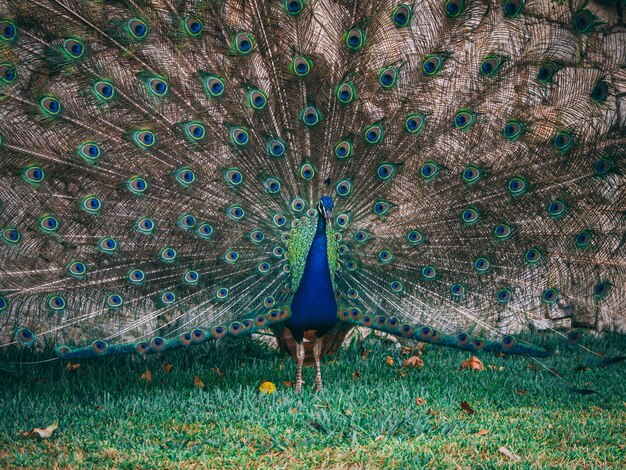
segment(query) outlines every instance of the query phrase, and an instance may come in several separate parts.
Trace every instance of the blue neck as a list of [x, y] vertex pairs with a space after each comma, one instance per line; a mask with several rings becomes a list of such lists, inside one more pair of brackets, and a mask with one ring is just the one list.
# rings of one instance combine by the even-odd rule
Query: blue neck
[[294, 335], [299, 336], [299, 331], [316, 330], [323, 333], [331, 328], [336, 322], [337, 305], [331, 279], [327, 253], [326, 222], [324, 217], [319, 215], [314, 239], [308, 254], [303, 276], [291, 304], [291, 317], [288, 323]]

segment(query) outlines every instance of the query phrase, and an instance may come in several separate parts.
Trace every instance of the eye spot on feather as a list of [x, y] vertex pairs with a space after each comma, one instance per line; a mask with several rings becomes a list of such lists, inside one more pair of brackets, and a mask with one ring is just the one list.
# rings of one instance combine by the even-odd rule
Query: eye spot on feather
[[466, 130], [470, 128], [474, 123], [476, 118], [475, 113], [471, 112], [467, 110], [461, 110], [454, 116], [454, 126], [458, 129], [462, 130]]
[[189, 36], [193, 37], [197, 37], [201, 35], [203, 31], [203, 25], [200, 19], [194, 16], [187, 16], [183, 22], [183, 29]]
[[609, 293], [613, 285], [606, 281], [605, 281], [595, 285], [594, 290], [594, 294], [596, 302], [598, 302], [604, 299]]
[[613, 164], [612, 164], [611, 160], [610, 160], [606, 158], [601, 158], [594, 163], [594, 172], [596, 176], [603, 176], [607, 174], [612, 168]]
[[58, 229], [60, 225], [59, 220], [55, 217], [51, 215], [45, 215], [40, 218], [39, 223], [39, 227], [44, 233], [49, 234], [55, 233]]
[[17, 79], [17, 74], [15, 66], [9, 62], [4, 62], [0, 64], [0, 83], [5, 85], [13, 83]]
[[517, 176], [512, 178], [509, 182], [507, 186], [510, 193], [514, 196], [519, 196], [525, 193], [528, 188], [528, 184], [524, 178], [520, 176]]
[[276, 138], [271, 139], [267, 142], [266, 149], [267, 154], [272, 157], [279, 158], [285, 155], [287, 147], [286, 143], [283, 140]]
[[465, 295], [466, 289], [464, 285], [459, 283], [456, 283], [451, 285], [450, 290], [451, 295], [456, 298], [459, 298]]
[[187, 270], [183, 275], [183, 282], [187, 285], [197, 285], [200, 279], [200, 276], [198, 272], [194, 270]]
[[228, 208], [227, 208], [226, 212], [229, 217], [234, 220], [240, 220], [245, 216], [245, 212], [243, 208], [241, 206], [235, 205]]
[[479, 257], [474, 261], [473, 265], [476, 272], [480, 274], [486, 273], [490, 271], [491, 269], [491, 262], [488, 258], [484, 257]]
[[146, 38], [148, 34], [148, 27], [146, 23], [140, 19], [136, 18], [128, 20], [126, 27], [127, 31], [130, 35], [130, 38], [134, 40], [142, 40]]
[[608, 82], [602, 80], [597, 83], [592, 91], [591, 96], [594, 101], [599, 104], [603, 103], [607, 100], [609, 93], [609, 86]]
[[426, 161], [420, 170], [420, 174], [423, 178], [427, 180], [431, 180], [436, 177], [439, 172], [440, 168], [437, 162], [431, 161]]
[[558, 64], [554, 62], [547, 62], [541, 65], [537, 73], [537, 80], [542, 83], [549, 83], [560, 68]]
[[476, 223], [480, 218], [480, 214], [477, 209], [470, 207], [469, 207], [464, 210], [463, 211], [461, 215], [462, 222], [466, 225], [472, 225]]
[[58, 98], [54, 96], [45, 96], [39, 100], [39, 105], [40, 109], [45, 117], [53, 118], [59, 116], [62, 110], [61, 104]]
[[596, 16], [589, 10], [584, 9], [577, 12], [574, 17], [573, 22], [575, 29], [579, 32], [584, 34], [588, 34], [594, 31]]
[[547, 304], [550, 305], [555, 304], [558, 300], [558, 291], [554, 288], [550, 288], [546, 290], [545, 290], [542, 295], [542, 301]]
[[290, 65], [292, 73], [299, 77], [306, 77], [311, 71], [313, 67], [313, 61], [306, 57], [298, 55], [299, 56], [295, 56]]
[[393, 67], [385, 67], [379, 71], [378, 77], [380, 86], [384, 89], [390, 89], [396, 87], [398, 82], [398, 72], [397, 68]]
[[505, 125], [502, 132], [505, 138], [512, 142], [516, 141], [525, 131], [525, 126], [520, 121], [514, 120], [509, 120]]
[[382, 143], [384, 136], [384, 132], [382, 126], [379, 124], [372, 124], [374, 125], [367, 126], [364, 131], [364, 139], [367, 144], [378, 144]]
[[448, 17], [455, 18], [459, 16], [464, 12], [465, 8], [465, 0], [447, 0], [445, 4], [445, 12]]
[[429, 281], [434, 280], [437, 276], [437, 272], [435, 268], [435, 267], [429, 265], [425, 266], [421, 269], [421, 274], [423, 279]]
[[548, 213], [551, 218], [556, 219], [562, 217], [565, 213], [567, 209], [565, 202], [560, 199], [555, 199], [548, 205], [547, 210]]
[[185, 230], [190, 230], [195, 226], [196, 222], [196, 218], [192, 215], [188, 213], [184, 213], [180, 215], [177, 221], [177, 225], [181, 228]]
[[127, 181], [126, 184], [127, 189], [132, 193], [137, 196], [141, 196], [147, 191], [148, 187], [148, 182], [143, 178], [139, 176], [134, 176]]
[[312, 179], [315, 175], [316, 174], [316, 170], [314, 166], [312, 164], [308, 163], [304, 163], [300, 166], [299, 171], [299, 175], [304, 179], [308, 181]]
[[437, 74], [442, 70], [445, 60], [444, 56], [437, 54], [428, 54], [424, 59], [422, 63], [422, 71], [424, 75], [428, 77], [433, 76]]
[[381, 163], [377, 169], [377, 177], [382, 180], [390, 180], [395, 175], [396, 169], [396, 165], [392, 163]]
[[345, 38], [345, 42], [349, 50], [354, 52], [359, 50], [363, 48], [366, 42], [366, 35], [364, 30], [355, 27], [347, 32]]
[[148, 130], [141, 130], [132, 132], [132, 137], [134, 142], [138, 148], [145, 150], [152, 148], [156, 143], [156, 136], [152, 131]]
[[63, 46], [63, 51], [67, 57], [73, 59], [77, 59], [82, 57], [85, 51], [85, 47], [83, 42], [79, 39], [75, 38], [69, 38], [64, 41]]
[[198, 122], [190, 122], [185, 125], [184, 128], [187, 139], [191, 142], [198, 142], [202, 140], [206, 137], [206, 128], [202, 123]]
[[502, 288], [504, 289], [501, 289], [497, 292], [496, 297], [498, 302], [504, 304], [508, 303], [512, 300], [513, 296], [512, 292], [511, 290], [507, 288]]
[[233, 41], [233, 50], [235, 54], [242, 55], [248, 55], [254, 50], [256, 43], [255, 39], [253, 35], [248, 33], [240, 32], [235, 37]]
[[201, 238], [206, 240], [210, 239], [214, 231], [213, 227], [208, 223], [206, 222], [201, 222], [196, 229], [195, 233]]
[[224, 178], [226, 182], [229, 187], [238, 187], [245, 181], [241, 172], [238, 168], [232, 168], [224, 171]]
[[305, 204], [303, 199], [298, 197], [294, 198], [291, 204], [292, 211], [293, 210], [297, 212], [301, 212], [304, 208]]
[[136, 285], [141, 285], [144, 281], [146, 277], [145, 272], [137, 268], [133, 268], [135, 269], [130, 270], [127, 276], [128, 279], [131, 284]]
[[275, 194], [279, 193], [281, 189], [281, 185], [279, 181], [274, 177], [268, 177], [263, 181], [263, 185], [267, 193], [271, 194]]
[[593, 238], [591, 231], [587, 230], [583, 230], [576, 235], [575, 240], [576, 244], [578, 248], [586, 248], [590, 246]]
[[409, 245], [414, 246], [412, 247], [418, 246], [425, 242], [425, 238], [421, 231], [417, 229], [413, 229], [407, 233], [407, 239], [409, 243]]
[[335, 95], [339, 102], [344, 105], [348, 104], [352, 102], [356, 99], [356, 90], [353, 84], [348, 82], [346, 82], [341, 84], [337, 87], [335, 91]]
[[538, 248], [532, 247], [534, 248], [531, 248], [526, 251], [524, 256], [527, 263], [531, 265], [535, 265], [541, 262], [543, 258], [543, 256], [541, 252]]
[[321, 120], [322, 116], [319, 110], [313, 106], [307, 106], [301, 113], [300, 117], [302, 122], [308, 127], [313, 127], [318, 124]]
[[228, 299], [229, 295], [229, 290], [226, 288], [222, 287], [216, 289], [215, 294], [217, 300], [224, 301]]
[[512, 230], [511, 226], [505, 223], [500, 223], [502, 224], [499, 224], [494, 228], [493, 233], [496, 239], [501, 241], [509, 239], [512, 235]]
[[101, 156], [102, 155], [102, 151], [99, 145], [93, 142], [84, 142], [78, 146], [76, 151], [79, 156], [84, 159], [87, 163], [92, 164], [96, 163]]
[[21, 240], [21, 234], [16, 228], [12, 227], [5, 227], [2, 231], [1, 236], [2, 240], [10, 245], [14, 245], [18, 244]]
[[393, 254], [390, 250], [386, 249], [382, 250], [378, 253], [378, 259], [380, 263], [384, 264], [388, 264], [392, 262], [394, 258]]
[[117, 240], [111, 237], [104, 237], [99, 240], [98, 245], [98, 249], [102, 252], [109, 255], [114, 254], [117, 248], [118, 248], [118, 244]]
[[401, 28], [408, 26], [411, 20], [412, 16], [412, 11], [410, 7], [406, 4], [401, 4], [392, 9], [391, 17], [393, 22], [396, 27]]
[[574, 145], [574, 140], [571, 134], [567, 131], [561, 131], [554, 137], [553, 142], [554, 147], [559, 151], [564, 153], [570, 149]]
[[2, 19], [0, 22], [0, 39], [2, 42], [9, 43], [14, 41], [17, 36], [17, 28], [12, 20], [6, 19]]
[[275, 226], [279, 227], [283, 227], [286, 223], [286, 219], [284, 215], [279, 213], [273, 215], [272, 220]]
[[135, 228], [138, 233], [145, 235], [150, 235], [154, 232], [155, 228], [155, 224], [153, 220], [147, 217], [140, 217], [135, 223]]
[[268, 98], [266, 93], [260, 90], [255, 89], [251, 89], [248, 93], [247, 97], [248, 101], [248, 105], [253, 109], [257, 111], [263, 110], [266, 107]]
[[177, 253], [175, 249], [170, 247], [163, 247], [159, 252], [159, 257], [158, 255], [159, 260], [166, 263], [170, 263], [174, 262], [177, 256]]
[[99, 198], [93, 195], [89, 195], [82, 198], [80, 205], [81, 209], [88, 214], [92, 215], [96, 215], [101, 210], [102, 204]]
[[19, 342], [21, 346], [28, 347], [32, 346], [34, 344], [36, 337], [33, 331], [25, 327], [21, 327], [16, 330], [15, 339]]
[[503, 5], [503, 9], [505, 17], [513, 18], [517, 17], [523, 10], [525, 5], [525, 0], [506, 0]]
[[406, 131], [412, 134], [419, 135], [422, 131], [424, 127], [426, 120], [425, 116], [417, 113], [413, 113], [408, 115], [405, 119], [405, 127]]
[[49, 307], [53, 313], [58, 313], [64, 310], [66, 306], [66, 302], [64, 298], [64, 297], [57, 295], [53, 295], [48, 298], [48, 302], [47, 302]]
[[483, 173], [481, 169], [474, 165], [468, 165], [463, 171], [461, 175], [463, 181], [469, 186], [471, 186], [478, 182], [481, 177]]
[[109, 294], [106, 298], [106, 304], [110, 309], [115, 310], [121, 308], [123, 305], [124, 301], [122, 296], [118, 294]]
[[187, 188], [196, 181], [196, 177], [194, 171], [188, 167], [184, 167], [176, 170], [174, 174], [176, 180], [182, 188]]
[[72, 261], [67, 267], [67, 271], [70, 276], [80, 279], [84, 278], [87, 272], [87, 265], [79, 261]]
[[498, 72], [502, 64], [502, 62], [498, 57], [494, 56], [486, 56], [482, 61], [480, 67], [480, 72], [483, 76], [487, 77], [491, 77], [495, 76]]
[[347, 227], [350, 222], [350, 216], [346, 213], [342, 213], [337, 216], [335, 220], [338, 227], [343, 229], [343, 228]]
[[357, 263], [353, 260], [348, 260], [345, 265], [347, 270], [352, 272], [356, 271], [358, 267]]
[[298, 16], [302, 12], [306, 5], [306, 0], [283, 0], [283, 6], [289, 15], [294, 16]]
[[246, 128], [240, 127], [233, 127], [230, 132], [230, 138], [232, 143], [237, 147], [242, 147], [246, 146], [249, 142], [249, 134]]
[[24, 181], [32, 186], [37, 187], [42, 183], [45, 177], [45, 173], [43, 169], [36, 165], [31, 165], [27, 167], [22, 171], [22, 176]]

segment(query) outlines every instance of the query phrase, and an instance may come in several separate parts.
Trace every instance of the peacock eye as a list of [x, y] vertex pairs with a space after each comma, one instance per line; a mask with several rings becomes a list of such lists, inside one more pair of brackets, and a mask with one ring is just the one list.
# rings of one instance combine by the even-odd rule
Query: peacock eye
[[9, 84], [15, 81], [17, 77], [16, 69], [13, 64], [8, 62], [3, 62], [5, 63], [0, 64], [0, 84]]
[[25, 168], [22, 173], [24, 181], [34, 186], [38, 186], [45, 178], [45, 174], [44, 170], [40, 167], [35, 165], [30, 166]]
[[40, 99], [39, 104], [40, 108], [44, 114], [48, 117], [55, 117], [59, 115], [61, 111], [61, 106], [60, 102], [57, 97], [51, 96], [47, 96]]
[[482, 174], [482, 170], [474, 165], [468, 165], [463, 171], [461, 175], [463, 181], [470, 186], [474, 184], [481, 178]]
[[354, 87], [351, 83], [344, 83], [337, 87], [335, 94], [338, 100], [343, 104], [348, 104], [355, 100], [356, 94]]
[[95, 82], [93, 86], [93, 91], [96, 97], [102, 100], [107, 101], [113, 98], [115, 93], [115, 89], [113, 84], [109, 81], [105, 80], [100, 80]]
[[480, 257], [474, 261], [474, 269], [480, 274], [488, 272], [491, 268], [491, 262], [488, 258], [484, 257]]
[[250, 54], [253, 50], [255, 46], [255, 41], [254, 36], [248, 33], [241, 32], [236, 35], [233, 44], [235, 52], [241, 55], [245, 55]]
[[508, 189], [510, 193], [514, 196], [518, 196], [524, 194], [528, 188], [528, 184], [524, 178], [520, 176], [516, 176], [511, 179], [508, 184]]
[[509, 289], [503, 288], [498, 291], [496, 295], [497, 299], [499, 303], [507, 303], [511, 301], [512, 299], [512, 293]]
[[366, 36], [364, 31], [358, 28], [354, 28], [349, 30], [345, 37], [346, 44], [349, 50], [353, 51], [357, 51], [362, 48], [365, 44]]
[[147, 36], [148, 32], [148, 27], [146, 23], [138, 18], [135, 18], [128, 21], [127, 26], [127, 30], [130, 34], [132, 39], [139, 40], [143, 39]]
[[565, 152], [570, 149], [573, 145], [574, 141], [572, 135], [567, 131], [561, 131], [554, 137], [553, 142], [554, 147], [561, 152]]
[[585, 248], [589, 246], [590, 246], [593, 237], [592, 233], [588, 230], [584, 230], [582, 231], [576, 235], [575, 242], [576, 240], [576, 245], [580, 248]]
[[441, 70], [444, 63], [444, 59], [441, 55], [435, 54], [431, 55], [427, 55], [422, 64], [422, 70], [425, 76], [432, 76], [438, 74]]
[[542, 295], [542, 301], [547, 304], [553, 304], [557, 302], [558, 300], [558, 292], [557, 290], [553, 288], [548, 288], [550, 289], [545, 290]]
[[288, 14], [294, 16], [298, 16], [302, 12], [306, 5], [306, 0], [283, 0], [283, 5]]
[[418, 135], [422, 131], [425, 124], [426, 120], [425, 116], [421, 114], [409, 114], [405, 119], [405, 129], [410, 133]]
[[99, 198], [93, 195], [89, 195], [82, 198], [80, 205], [81, 209], [87, 213], [93, 215], [99, 212], [102, 206], [102, 204]]
[[21, 233], [16, 229], [12, 227], [7, 227], [2, 230], [1, 238], [6, 242], [13, 245], [18, 244], [21, 240]]
[[315, 175], [316, 174], [316, 170], [314, 166], [309, 163], [305, 163], [300, 166], [299, 171], [299, 175], [304, 179], [308, 181], [312, 179]]
[[147, 88], [150, 93], [155, 96], [162, 97], [166, 95], [169, 90], [169, 86], [166, 81], [160, 78], [151, 78], [147, 83]]
[[543, 83], [547, 83], [551, 81], [553, 77], [559, 69], [559, 66], [553, 62], [549, 62], [542, 65], [539, 69], [537, 73], [537, 79]]
[[242, 219], [245, 215], [245, 213], [244, 209], [240, 206], [235, 205], [230, 207], [226, 210], [227, 214], [230, 218], [234, 220], [238, 220]]
[[505, 125], [503, 130], [503, 134], [508, 140], [512, 142], [518, 139], [523, 133], [525, 129], [523, 124], [516, 120], [509, 120]]
[[465, 130], [470, 128], [474, 124], [475, 120], [475, 114], [469, 111], [465, 110], [461, 110], [455, 115], [454, 120], [454, 126], [459, 129]]
[[285, 142], [279, 139], [272, 139], [268, 141], [266, 148], [268, 154], [272, 157], [280, 158], [285, 154], [287, 146]]
[[364, 135], [365, 141], [369, 144], [378, 144], [382, 142], [384, 137], [383, 127], [379, 124], [375, 124], [369, 126], [365, 128]]
[[549, 204], [547, 208], [548, 214], [553, 218], [558, 218], [565, 214], [567, 208], [566, 203], [559, 199], [555, 199]]
[[394, 8], [391, 14], [392, 21], [393, 21], [395, 26], [399, 28], [408, 26], [412, 16], [412, 12], [409, 6], [405, 4], [400, 4]]
[[480, 68], [480, 72], [483, 76], [490, 77], [495, 75], [498, 71], [501, 65], [501, 60], [494, 56], [487, 56], [481, 63]]
[[139, 176], [134, 176], [127, 181], [126, 184], [127, 189], [136, 196], [140, 196], [145, 193], [148, 188], [148, 184], [146, 180]]
[[512, 229], [509, 225], [502, 223], [504, 224], [500, 224], [495, 227], [493, 233], [497, 240], [505, 240], [511, 237], [512, 233]]
[[421, 176], [427, 180], [433, 179], [439, 172], [439, 166], [436, 162], [432, 161], [428, 161], [421, 167], [420, 172]]
[[472, 208], [467, 208], [462, 212], [461, 217], [463, 222], [467, 225], [471, 225], [475, 223], [479, 220], [480, 216], [480, 214], [476, 209]]
[[213, 234], [214, 230], [212, 226], [206, 222], [201, 222], [196, 229], [196, 234], [201, 238], [206, 240], [210, 239], [212, 234]]
[[343, 197], [348, 196], [351, 194], [352, 190], [352, 182], [347, 179], [343, 179], [345, 180], [341, 180], [335, 185], [335, 189], [338, 196], [342, 196]]
[[205, 79], [204, 85], [205, 89], [209, 96], [215, 98], [219, 97], [223, 95], [225, 91], [225, 86], [224, 81], [220, 78], [216, 76], [210, 76]]
[[412, 229], [414, 230], [409, 231], [407, 235], [407, 239], [410, 245], [413, 246], [417, 246], [421, 244], [425, 241], [425, 239], [421, 231], [417, 229]]
[[396, 68], [392, 67], [386, 67], [381, 70], [378, 75], [380, 84], [383, 89], [389, 89], [394, 87], [397, 85], [398, 77], [398, 72]]
[[83, 42], [78, 39], [74, 38], [69, 38], [64, 41], [63, 46], [63, 50], [68, 57], [75, 59], [79, 58], [83, 55], [85, 48]]
[[201, 21], [197, 18], [193, 16], [188, 16], [183, 23], [184, 29], [186, 33], [193, 37], [197, 37], [202, 34], [203, 29], [203, 25]]
[[105, 237], [100, 239], [98, 243], [98, 249], [102, 252], [108, 254], [113, 254], [116, 250], [118, 246], [117, 241], [113, 238], [109, 237]]
[[259, 90], [251, 90], [248, 94], [248, 102], [251, 107], [255, 110], [261, 110], [265, 108], [267, 104], [267, 95], [263, 92]]
[[312, 69], [313, 63], [311, 60], [302, 56], [296, 56], [293, 60], [291, 66], [292, 70], [296, 75], [300, 77], [304, 77], [308, 75]]
[[137, 220], [135, 224], [135, 228], [136, 228], [138, 232], [144, 235], [148, 235], [152, 234], [155, 228], [155, 224], [151, 218], [144, 217]]
[[597, 103], [601, 104], [601, 103], [605, 102], [608, 97], [609, 91], [609, 85], [606, 81], [602, 80], [597, 83], [592, 91], [591, 96], [593, 100]]
[[604, 299], [608, 294], [611, 289], [612, 285], [608, 282], [605, 281], [595, 285], [594, 290], [594, 295], [597, 301]]
[[506, 0], [503, 5], [504, 14], [508, 17], [513, 18], [519, 15], [523, 11], [525, 4], [525, 0]]
[[321, 119], [321, 114], [316, 108], [312, 106], [308, 106], [302, 111], [301, 115], [301, 119], [306, 126], [312, 127], [319, 123]]
[[451, 294], [455, 297], [459, 297], [463, 296], [465, 292], [465, 288], [462, 284], [456, 283], [451, 285], [450, 290]]
[[39, 225], [40, 228], [44, 233], [49, 234], [53, 233], [57, 231], [60, 225], [59, 221], [54, 216], [50, 215], [46, 215], [40, 218]]
[[74, 261], [68, 265], [67, 270], [69, 275], [73, 277], [80, 278], [84, 277], [87, 272], [87, 265], [79, 261]]
[[6, 19], [0, 21], [0, 39], [4, 42], [12, 42], [16, 38], [17, 34], [17, 29], [13, 21]]
[[535, 264], [539, 263], [542, 259], [542, 255], [538, 248], [529, 248], [525, 253], [525, 260], [530, 264]]
[[273, 194], [277, 194], [281, 189], [281, 185], [279, 181], [275, 178], [271, 177], [265, 179], [263, 183], [264, 187], [268, 193]]
[[464, 0], [447, 0], [445, 4], [445, 9], [446, 15], [453, 18], [457, 17], [462, 14], [465, 8], [465, 4]]
[[426, 265], [428, 266], [424, 266], [421, 270], [422, 277], [426, 280], [432, 280], [436, 278], [437, 274], [437, 273], [436, 269], [432, 266]]
[[112, 309], [116, 309], [122, 306], [123, 304], [123, 299], [121, 295], [117, 294], [109, 294], [106, 299], [106, 303], [108, 307]]
[[187, 270], [183, 275], [183, 282], [188, 285], [195, 285], [199, 282], [200, 276], [198, 272], [193, 270]]
[[382, 200], [376, 200], [373, 205], [373, 209], [374, 213], [380, 216], [384, 216], [388, 214], [391, 208], [391, 204], [389, 202]]
[[154, 146], [156, 142], [155, 134], [151, 131], [147, 130], [140, 131], [135, 131], [133, 134], [133, 139], [135, 144], [141, 149], [146, 150]]
[[340, 159], [348, 158], [352, 156], [352, 146], [351, 142], [347, 141], [342, 141], [335, 145], [334, 152], [336, 157]]
[[249, 142], [249, 135], [247, 129], [240, 127], [235, 127], [230, 131], [230, 136], [231, 140], [235, 146], [240, 147], [246, 146]]
[[383, 163], [378, 166], [377, 171], [377, 177], [383, 180], [388, 180], [392, 178], [395, 174], [396, 170], [396, 166], [391, 163]]
[[596, 19], [595, 15], [589, 10], [580, 10], [575, 14], [573, 21], [575, 29], [579, 32], [584, 33], [589, 33], [593, 31], [595, 19]]

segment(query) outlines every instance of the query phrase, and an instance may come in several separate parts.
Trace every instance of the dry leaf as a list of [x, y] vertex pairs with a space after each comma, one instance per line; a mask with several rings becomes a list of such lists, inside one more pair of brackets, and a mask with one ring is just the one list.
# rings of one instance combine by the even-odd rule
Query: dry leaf
[[80, 364], [78, 363], [76, 363], [68, 362], [65, 367], [65, 371], [68, 372], [73, 372], [80, 368]]
[[485, 429], [481, 429], [475, 434], [478, 436], [484, 436], [488, 434], [489, 432], [489, 431]]
[[475, 410], [471, 407], [467, 401], [462, 401], [460, 405], [462, 409], [468, 413], [468, 414], [473, 415], [475, 412]]
[[461, 365], [461, 369], [463, 370], [467, 369], [472, 370], [482, 371], [485, 370], [485, 366], [483, 364], [477, 357], [473, 356], [471, 356], [468, 360], [464, 361]]
[[169, 363], [164, 363], [162, 366], [163, 371], [166, 373], [171, 373], [173, 369], [173, 365]]
[[547, 429], [553, 429], [553, 425], [551, 424], [550, 423], [547, 427], [549, 428]]
[[430, 407], [426, 412], [427, 415], [431, 415], [435, 416], [439, 414], [439, 411], [433, 410]]
[[412, 349], [406, 346], [402, 346], [401, 349], [401, 354], [404, 355], [409, 355]]
[[527, 391], [523, 389], [521, 389], [516, 391], [515, 392], [515, 393], [521, 395], [521, 396], [525, 396], [527, 393]]
[[195, 376], [194, 379], [194, 386], [198, 388], [203, 389], [205, 388], [205, 384], [203, 382], [199, 377], [200, 376]]
[[290, 412], [293, 414], [297, 414], [298, 410], [297, 408], [291, 408]]
[[423, 361], [420, 357], [416, 356], [413, 356], [403, 361], [402, 366], [404, 368], [412, 367], [415, 368], [420, 368], [424, 366], [424, 362]]
[[283, 381], [282, 383], [285, 387], [290, 388], [294, 386], [294, 382], [292, 381]]
[[276, 392], [276, 386], [271, 382], [263, 381], [259, 387], [259, 390], [263, 393], [268, 394], [268, 395], [273, 393]]
[[222, 377], [223, 377], [224, 373], [218, 368], [211, 368], [210, 370], [216, 374], [217, 376]]
[[361, 358], [365, 360], [366, 359], [368, 358], [369, 354], [371, 351], [371, 349], [363, 349], [361, 353]]
[[397, 371], [400, 376], [402, 377], [406, 377], [408, 374], [408, 372], [404, 369], [400, 369]]
[[515, 462], [516, 462], [522, 459], [521, 458], [506, 448], [505, 447], [501, 447], [497, 450], [506, 456], [511, 460]]
[[147, 371], [142, 374], [141, 373], [140, 379], [145, 381], [148, 382], [152, 381], [152, 374], [150, 370], [145, 370]]
[[58, 428], [58, 424], [54, 423], [45, 428], [35, 428], [29, 431], [21, 433], [23, 437], [27, 438], [36, 435], [43, 439], [46, 439], [51, 437], [54, 431]]
[[389, 356], [387, 356], [385, 361], [387, 365], [392, 366], [394, 365], [394, 361], [393, 357]]
[[426, 403], [426, 399], [419, 397], [417, 397], [415, 401], [418, 406], [424, 406]]
[[348, 416], [352, 415], [352, 411], [349, 409], [348, 409], [344, 411], [344, 413], [347, 417]]
[[353, 379], [359, 378], [361, 377], [361, 373], [357, 371], [354, 371], [352, 375]]
[[385, 439], [385, 436], [384, 435], [380, 435], [376, 437], [375, 440], [376, 441], [381, 441]]

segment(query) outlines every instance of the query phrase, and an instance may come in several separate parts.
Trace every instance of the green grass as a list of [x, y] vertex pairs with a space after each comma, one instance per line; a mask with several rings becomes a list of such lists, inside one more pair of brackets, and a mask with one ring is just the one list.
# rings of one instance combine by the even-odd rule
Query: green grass
[[[304, 468], [493, 467], [501, 464], [528, 467], [626, 467], [626, 404], [625, 363], [602, 369], [574, 370], [587, 356], [561, 346], [561, 355], [539, 363], [524, 357], [479, 356], [488, 369], [483, 372], [458, 370], [469, 353], [428, 346], [423, 353], [424, 368], [403, 370], [398, 366], [406, 356], [388, 340], [370, 337], [362, 343], [355, 343], [324, 365], [325, 391], [313, 392], [314, 369], [305, 369], [305, 391], [299, 395], [281, 382], [295, 380], [295, 363], [256, 341], [227, 342], [145, 358], [134, 356], [83, 362], [77, 371], [66, 372], [61, 361], [0, 372], [0, 468], [108, 468], [214, 468], [237, 467], [264, 468]], [[586, 340], [586, 345], [612, 356], [626, 351], [626, 337], [613, 336], [603, 340]], [[58, 422], [59, 427], [50, 439], [24, 438], [18, 431], [45, 426]], [[596, 389], [600, 395], [580, 396], [567, 391], [567, 384]], [[262, 380], [275, 383], [278, 391], [266, 396], [257, 390]], [[503, 446], [521, 458], [516, 464], [499, 450]], [[552, 366], [564, 376], [565, 382], [548, 372]], [[470, 414], [460, 407], [465, 400], [476, 413]], [[140, 377], [148, 369], [154, 377], [148, 382]], [[205, 383], [203, 389], [193, 385], [196, 375]], [[167, 362], [173, 366], [169, 374], [161, 367]], [[386, 364], [387, 355], [394, 358], [395, 366]], [[366, 358], [361, 357], [363, 349], [372, 350]]]

